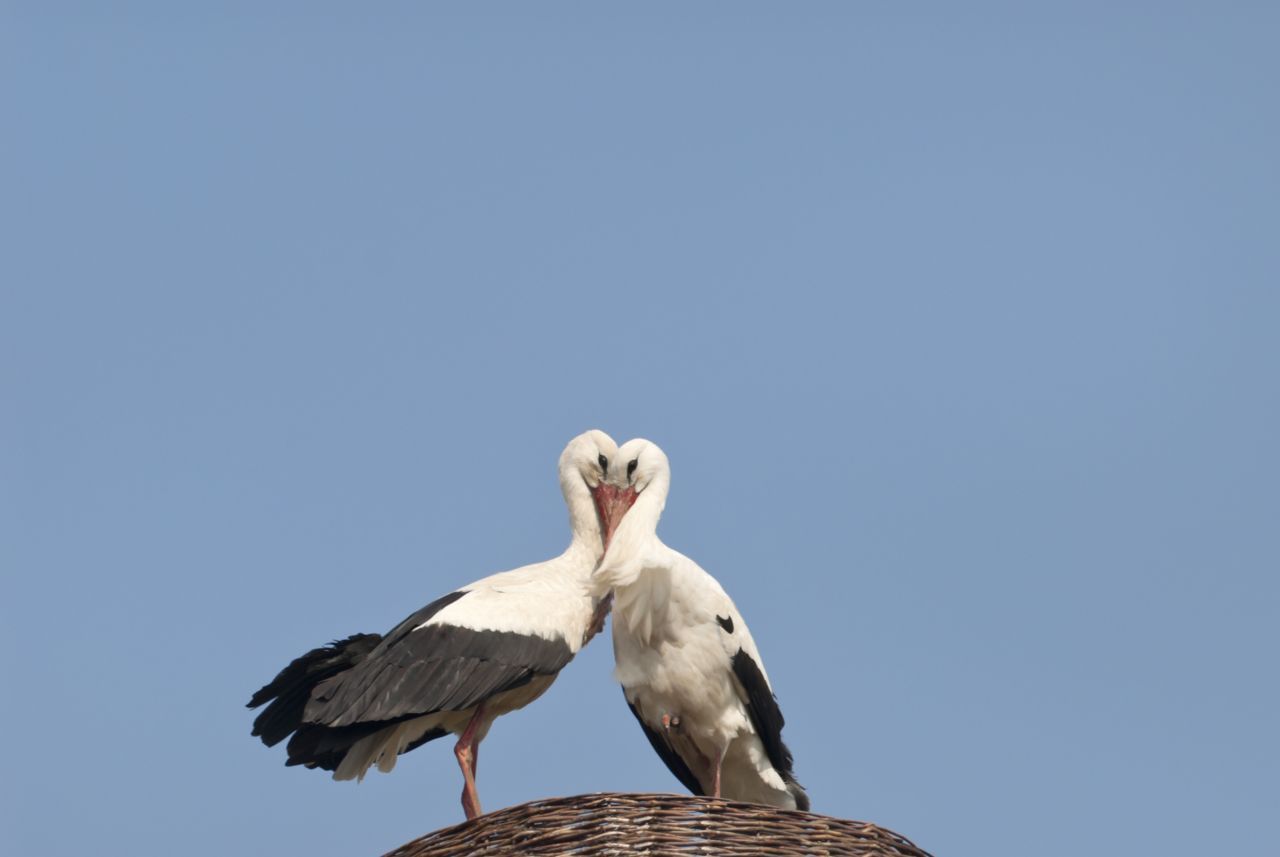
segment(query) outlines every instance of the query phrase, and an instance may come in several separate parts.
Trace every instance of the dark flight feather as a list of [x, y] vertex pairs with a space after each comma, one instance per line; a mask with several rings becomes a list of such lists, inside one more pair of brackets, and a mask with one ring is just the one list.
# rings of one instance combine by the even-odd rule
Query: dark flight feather
[[246, 707], [255, 708], [270, 702], [254, 721], [252, 735], [260, 737], [266, 746], [274, 746], [302, 725], [303, 712], [312, 691], [317, 684], [354, 666], [376, 648], [382, 637], [376, 634], [358, 634], [310, 651], [291, 662], [271, 682], [260, 689], [253, 695]]
[[[386, 637], [376, 634], [359, 634], [310, 651], [291, 662], [268, 684], [255, 693], [247, 705], [250, 709], [271, 702], [255, 719], [252, 734], [261, 737], [266, 746], [273, 746], [292, 734], [287, 747], [288, 757], [286, 764], [335, 770], [354, 742], [385, 727], [389, 723], [369, 723], [341, 729], [335, 729], [304, 722], [305, 709], [317, 687], [360, 664], [391, 637], [404, 634], [466, 593], [453, 592], [419, 610], [398, 625]], [[407, 748], [405, 752], [443, 734], [438, 730], [431, 730]]]
[[784, 719], [775, 697], [757, 663], [740, 647], [732, 662], [733, 671], [747, 695], [748, 711], [757, 733], [773, 766], [783, 778], [796, 801], [798, 809], [808, 811], [810, 804], [807, 795], [795, 779], [792, 769], [793, 763], [792, 754], [783, 741], [781, 735]]
[[381, 645], [356, 667], [329, 679], [316, 687], [303, 717], [307, 723], [339, 728], [361, 723], [393, 721], [447, 710], [465, 710], [494, 695], [523, 686], [539, 675], [556, 675], [573, 657], [566, 641], [510, 632], [478, 631], [439, 623], [404, 634], [393, 646]]
[[[253, 733], [272, 746], [290, 735], [287, 764], [335, 771], [356, 741], [402, 721], [443, 710], [465, 710], [498, 693], [520, 687], [539, 675], [554, 675], [573, 658], [566, 641], [508, 632], [482, 631], [442, 624], [419, 628], [441, 610], [468, 594], [466, 590], [452, 592], [416, 611], [385, 635], [358, 635], [312, 651], [292, 662], [270, 683], [252, 696], [250, 708], [275, 699], [255, 720]], [[431, 729], [401, 752], [406, 752], [448, 733], [442, 729]]]

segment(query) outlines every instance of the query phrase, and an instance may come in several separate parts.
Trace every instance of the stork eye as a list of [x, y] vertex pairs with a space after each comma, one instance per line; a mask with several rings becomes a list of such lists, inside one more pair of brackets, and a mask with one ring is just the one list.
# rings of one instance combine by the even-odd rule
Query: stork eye
[[602, 471], [603, 472], [607, 472], [608, 466], [608, 459], [602, 453], [598, 457], [598, 462]]
[[627, 468], [627, 474], [629, 480], [634, 473], [637, 467], [638, 463], [638, 459], [633, 459], [628, 463]]

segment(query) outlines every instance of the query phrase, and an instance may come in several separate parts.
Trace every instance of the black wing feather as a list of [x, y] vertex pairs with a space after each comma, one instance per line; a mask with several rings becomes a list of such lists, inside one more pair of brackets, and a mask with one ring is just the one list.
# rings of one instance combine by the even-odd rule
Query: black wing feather
[[798, 808], [806, 811], [809, 807], [808, 797], [796, 781], [793, 772], [793, 756], [782, 739], [781, 733], [785, 722], [778, 703], [757, 663], [740, 647], [732, 662], [733, 672], [747, 694], [748, 710], [751, 720], [773, 766], [790, 786], [795, 786], [791, 790], [796, 799]]
[[361, 663], [317, 685], [303, 715], [306, 723], [330, 727], [347, 727], [363, 723], [392, 722], [445, 710], [465, 710], [496, 694], [522, 686], [538, 675], [555, 675], [573, 658], [566, 641], [504, 631], [478, 631], [460, 626], [440, 624], [418, 627], [440, 609], [467, 594], [459, 591], [437, 601], [400, 623]]
[[375, 634], [357, 634], [310, 651], [291, 662], [270, 682], [253, 695], [246, 707], [255, 708], [270, 702], [254, 721], [252, 735], [260, 736], [266, 746], [274, 746], [301, 726], [304, 709], [312, 691], [317, 684], [352, 667], [364, 659], [381, 642], [382, 636]]
[[[347, 672], [364, 661], [392, 637], [402, 637], [414, 627], [462, 596], [465, 592], [453, 592], [424, 607], [396, 626], [386, 638], [376, 634], [358, 634], [308, 652], [290, 663], [268, 684], [255, 693], [248, 704], [251, 709], [271, 702], [255, 719], [252, 734], [261, 737], [267, 746], [273, 746], [290, 735], [287, 764], [335, 770], [354, 742], [385, 727], [386, 723], [370, 723], [338, 728], [304, 723], [305, 709], [318, 687]], [[443, 734], [440, 730], [431, 730], [407, 748], [405, 752]]]
[[672, 773], [693, 795], [706, 795], [705, 791], [686, 763], [674, 750], [666, 740], [664, 736], [652, 729], [642, 718], [635, 706], [628, 700], [627, 705], [643, 730], [650, 744]]
[[[505, 632], [480, 632], [447, 624], [415, 630], [442, 609], [468, 594], [467, 590], [450, 593], [413, 613], [384, 636], [363, 633], [311, 651], [290, 663], [273, 681], [253, 695], [249, 708], [272, 702], [255, 720], [253, 732], [271, 746], [289, 736], [287, 764], [335, 771], [354, 743], [399, 721], [441, 710], [464, 710], [497, 693], [524, 685], [537, 675], [557, 673], [573, 656], [565, 642]], [[401, 752], [406, 752], [447, 733], [442, 729], [431, 729]]]
[[[308, 768], [318, 768], [329, 771], [335, 771], [353, 745], [362, 738], [386, 728], [386, 723], [372, 723], [339, 728], [305, 725], [296, 731], [287, 746], [287, 766], [303, 765]], [[448, 734], [447, 730], [437, 728], [428, 731], [400, 751], [401, 756], [424, 744]]]

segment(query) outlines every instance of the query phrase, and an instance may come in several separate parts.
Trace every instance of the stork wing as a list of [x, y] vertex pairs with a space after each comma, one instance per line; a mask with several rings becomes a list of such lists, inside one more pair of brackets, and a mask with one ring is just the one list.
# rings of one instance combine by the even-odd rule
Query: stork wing
[[781, 733], [784, 723], [783, 715], [759, 665], [744, 648], [740, 648], [732, 660], [733, 672], [745, 692], [745, 699], [751, 720], [772, 764], [784, 778], [791, 777], [793, 761], [791, 753], [782, 740]]
[[306, 723], [334, 727], [394, 721], [446, 710], [465, 710], [498, 693], [520, 687], [539, 675], [554, 675], [572, 659], [573, 653], [564, 639], [511, 631], [481, 629], [448, 623], [445, 613], [438, 621], [426, 624], [431, 618], [472, 591], [464, 590], [446, 595], [401, 622], [361, 663], [317, 685], [305, 710]]

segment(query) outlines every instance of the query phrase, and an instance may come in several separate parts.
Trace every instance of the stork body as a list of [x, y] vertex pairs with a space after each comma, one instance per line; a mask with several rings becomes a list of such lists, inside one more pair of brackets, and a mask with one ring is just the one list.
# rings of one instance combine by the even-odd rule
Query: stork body
[[249, 708], [269, 703], [255, 721], [253, 730], [269, 747], [289, 736], [287, 764], [330, 770], [337, 780], [360, 779], [374, 766], [386, 773], [394, 768], [399, 755], [449, 733], [459, 737], [454, 751], [464, 779], [463, 806], [468, 819], [481, 813], [475, 781], [479, 745], [497, 717], [526, 706], [547, 690], [559, 672], [600, 628], [609, 601], [593, 596], [588, 580], [603, 551], [605, 533], [600, 523], [607, 510], [597, 506], [597, 488], [617, 445], [602, 432], [592, 431], [573, 439], [560, 458], [560, 479], [574, 536], [567, 550], [555, 559], [486, 577], [447, 594], [409, 616], [385, 635], [360, 634], [312, 651], [295, 660], [250, 699]]
[[743, 618], [720, 584], [692, 560], [662, 543], [655, 533], [669, 486], [669, 467], [664, 453], [652, 442], [628, 441], [619, 452], [619, 475], [626, 469], [626, 482], [618, 476], [614, 489], [634, 498], [594, 576], [599, 591], [611, 590], [614, 596], [612, 630], [618, 678], [630, 707], [656, 752], [690, 792], [807, 811], [810, 801], [792, 773], [792, 757], [781, 736], [783, 719], [757, 648]]

